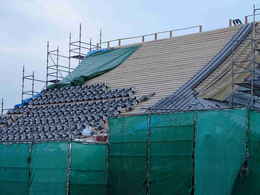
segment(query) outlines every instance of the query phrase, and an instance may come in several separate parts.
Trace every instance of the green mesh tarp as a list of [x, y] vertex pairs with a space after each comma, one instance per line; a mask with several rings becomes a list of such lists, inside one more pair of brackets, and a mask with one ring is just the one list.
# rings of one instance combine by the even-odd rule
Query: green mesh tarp
[[248, 172], [241, 174], [238, 175], [236, 183], [234, 186], [233, 191], [233, 195], [256, 195], [260, 194], [260, 187], [259, 183], [260, 179], [260, 112], [251, 111], [249, 117], [249, 145], [248, 143], [249, 149], [248, 170]]
[[211, 111], [198, 113], [195, 147], [195, 195], [230, 195], [237, 176], [245, 159], [245, 147], [247, 127], [247, 110], [224, 110], [220, 111]]
[[106, 195], [107, 183], [107, 146], [103, 144], [88, 144], [72, 143], [72, 162], [71, 166], [72, 170], [71, 177], [71, 195]]
[[23, 144], [19, 144], [5, 145], [1, 144], [0, 147], [0, 194], [7, 195], [28, 195], [29, 183], [29, 169], [28, 165], [29, 155], [29, 149], [28, 145]]
[[[260, 195], [260, 189], [259, 185], [260, 175], [260, 113], [243, 109], [226, 110], [167, 114], [152, 114], [115, 118], [109, 119], [110, 131], [110, 147], [107, 151], [107, 145], [71, 143], [71, 149], [68, 143], [16, 144], [8, 145], [0, 144], [0, 194], [15, 195], [69, 194], [76, 195], [86, 194], [109, 195], [184, 195], [192, 194], [195, 188], [195, 195]], [[248, 171], [240, 169], [246, 158], [246, 148], [248, 148], [249, 155], [248, 162]]]
[[[106, 195], [107, 173], [107, 145], [103, 144], [88, 144], [72, 143], [71, 150], [68, 143], [43, 143], [39, 144], [12, 144], [8, 145], [0, 144], [0, 195], [65, 195], [69, 194], [74, 195], [89, 194], [102, 195]], [[71, 171], [69, 171], [69, 167], [71, 167]]]
[[130, 117], [125, 117], [112, 119], [109, 121], [110, 129], [110, 138], [109, 171], [109, 194], [118, 195], [146, 195], [145, 182], [146, 184], [146, 168], [147, 168], [146, 164], [147, 158], [146, 154], [147, 150], [146, 144], [147, 136], [148, 123], [147, 116], [134, 116]]
[[193, 113], [181, 113], [162, 115], [151, 115], [151, 144], [150, 159], [151, 162], [150, 167], [151, 191], [150, 195], [174, 195], [172, 194], [181, 195], [190, 195], [191, 190], [192, 186], [193, 166], [192, 160], [193, 146], [193, 139], [195, 126], [194, 125], [194, 118]]
[[182, 195], [191, 194], [193, 166], [192, 161], [193, 144], [194, 126], [193, 113], [179, 113], [181, 114], [163, 115], [146, 115], [116, 118], [109, 120], [110, 130], [110, 150], [109, 171], [110, 175], [109, 179], [109, 183], [111, 187], [110, 194], [116, 195], [127, 194], [146, 195], [147, 193], [153, 195], [161, 194], [162, 195], [170, 195], [175, 194]]
[[131, 46], [133, 47], [129, 47], [114, 49], [108, 50], [110, 51], [103, 52], [99, 54], [91, 55], [82, 60], [81, 62], [75, 70], [61, 81], [60, 84], [63, 84], [72, 82], [78, 80], [79, 82], [83, 82], [79, 80], [88, 80], [99, 75], [104, 73], [116, 67], [122, 63], [141, 46]]
[[68, 155], [68, 148], [67, 143], [45, 143], [43, 144], [34, 144], [32, 150], [31, 174], [31, 179], [30, 184], [31, 182], [30, 193], [32, 195], [65, 195], [67, 190], [66, 188], [67, 178], [67, 169], [68, 161], [67, 163]]

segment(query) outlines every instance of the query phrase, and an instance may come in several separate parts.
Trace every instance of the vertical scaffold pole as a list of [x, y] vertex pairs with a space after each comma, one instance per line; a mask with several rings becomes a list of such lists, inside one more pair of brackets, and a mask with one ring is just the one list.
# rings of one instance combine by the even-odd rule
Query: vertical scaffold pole
[[100, 29], [100, 32], [99, 37], [100, 35], [99, 40], [99, 47], [101, 50], [102, 46], [102, 29]]
[[234, 103], [234, 99], [233, 94], [234, 96], [235, 83], [234, 83], [235, 81], [235, 77], [234, 79], [235, 75], [234, 69], [235, 65], [235, 61], [234, 54], [235, 50], [236, 49], [232, 48], [231, 57], [231, 98], [230, 105], [233, 109]]
[[47, 90], [48, 82], [48, 78], [49, 74], [48, 70], [49, 66], [49, 41], [47, 41], [47, 52], [46, 65], [46, 88]]
[[80, 22], [79, 33], [79, 49], [78, 53], [79, 57], [78, 55], [79, 59], [79, 64], [81, 60], [81, 58], [80, 60], [81, 54], [81, 46], [82, 32], [82, 25]]
[[71, 193], [71, 182], [72, 166], [72, 137], [71, 130], [70, 128], [69, 142], [67, 144], [67, 153], [68, 151], [67, 158], [67, 185], [66, 189], [67, 187], [67, 193], [65, 194], [70, 195]]
[[256, 20], [255, 16], [256, 12], [255, 5], [253, 5], [253, 27], [251, 35], [251, 50], [252, 54], [251, 69], [251, 77], [252, 75], [251, 82], [251, 90], [250, 88], [251, 99], [249, 103], [249, 107], [253, 107], [255, 102], [254, 94], [254, 90], [255, 74], [255, 66], [256, 54], [255, 41], [256, 37], [255, 32], [256, 28], [255, 24], [256, 26]]
[[151, 177], [150, 173], [151, 169], [151, 138], [152, 134], [151, 129], [151, 112], [148, 113], [147, 124], [147, 132], [146, 149], [146, 176], [144, 184], [145, 190], [146, 195], [150, 195], [151, 187]]
[[69, 75], [71, 72], [71, 41], [72, 43], [71, 31], [69, 34], [69, 57], [68, 60], [69, 60], [68, 64], [69, 62], [68, 66], [69, 70]]
[[89, 44], [89, 51], [92, 51], [92, 39], [90, 37]]
[[32, 158], [33, 146], [33, 142], [34, 141], [28, 143], [29, 148], [28, 146], [28, 174], [29, 178], [28, 181], [29, 179], [28, 184], [28, 194], [30, 194], [30, 192], [32, 181]]
[[2, 97], [1, 102], [1, 115], [5, 114], [4, 113], [4, 99]]
[[58, 82], [59, 78], [59, 45], [57, 48], [56, 55], [57, 53], [56, 62], [56, 82]]
[[21, 103], [22, 103], [24, 96], [24, 89], [25, 85], [24, 87], [25, 79], [25, 68], [23, 64], [22, 77], [22, 90], [21, 94], [22, 92], [21, 97]]
[[35, 73], [33, 71], [32, 76], [32, 96], [34, 96], [35, 80]]

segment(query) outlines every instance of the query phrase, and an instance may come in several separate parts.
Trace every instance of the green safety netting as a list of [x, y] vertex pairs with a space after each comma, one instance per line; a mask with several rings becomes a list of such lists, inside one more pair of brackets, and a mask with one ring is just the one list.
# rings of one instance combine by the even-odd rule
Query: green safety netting
[[[260, 126], [260, 113], [243, 109], [231, 109], [227, 110], [166, 114], [155, 114], [113, 118], [109, 120], [110, 130], [109, 178], [110, 194], [148, 194], [153, 195], [160, 194], [164, 195], [177, 194], [191, 194], [195, 189], [195, 194], [200, 195], [238, 195], [246, 194], [255, 195], [260, 194], [260, 188], [257, 182], [260, 178], [260, 131], [258, 126]], [[251, 157], [249, 160], [249, 172], [245, 175], [241, 174], [241, 168], [244, 164], [246, 159], [246, 144], [249, 139], [249, 152]]]
[[62, 195], [66, 194], [67, 188], [66, 184], [67, 184], [68, 150], [67, 143], [44, 143], [42, 144], [34, 144], [32, 148], [31, 172], [30, 191], [30, 195]]
[[211, 111], [198, 113], [195, 146], [195, 195], [230, 195], [232, 191], [236, 178], [239, 173], [241, 167], [245, 160], [246, 150], [245, 144], [247, 128], [247, 110], [224, 110], [220, 111]]
[[192, 183], [192, 175], [193, 171], [192, 158], [193, 144], [194, 126], [193, 113], [180, 113], [182, 114], [162, 115], [146, 115], [125, 117], [110, 119], [110, 148], [110, 172], [109, 182], [111, 185], [110, 194], [116, 195], [123, 194], [131, 194], [144, 195], [148, 193], [152, 195], [160, 194], [165, 195], [177, 194], [182, 195], [190, 194]]
[[107, 185], [107, 146], [103, 144], [88, 144], [72, 143], [72, 164], [71, 169], [72, 167], [71, 184], [71, 195], [106, 195]]
[[183, 195], [190, 195], [192, 187], [193, 165], [192, 161], [193, 145], [193, 139], [195, 126], [194, 125], [194, 115], [191, 111], [190, 113], [181, 113], [162, 115], [151, 115], [151, 139], [150, 162], [151, 160], [150, 169], [151, 191], [151, 195], [170, 195], [174, 194]]
[[29, 157], [29, 145], [17, 144], [8, 145], [0, 144], [0, 194], [7, 195], [28, 195], [29, 187], [29, 163], [28, 165]]
[[234, 186], [232, 195], [256, 195], [260, 194], [260, 187], [259, 183], [260, 179], [260, 127], [260, 113], [255, 111], [251, 111], [249, 117], [249, 129], [248, 133], [249, 137], [249, 145], [248, 143], [249, 149], [248, 171], [243, 174], [239, 174], [237, 178], [236, 184]]
[[107, 51], [95, 54], [85, 57], [72, 73], [67, 76], [61, 81], [60, 81], [59, 85], [63, 85], [65, 84], [72, 83], [73, 85], [82, 84], [87, 80], [102, 74], [108, 71], [113, 69], [122, 63], [141, 46], [131, 46], [133, 47], [128, 47], [115, 49], [111, 49]]
[[110, 129], [110, 142], [109, 165], [109, 194], [118, 195], [134, 195], [146, 195], [145, 183], [146, 181], [146, 154], [147, 126], [147, 116], [134, 116], [130, 117], [125, 117], [112, 119], [109, 121]]
[[[107, 145], [101, 144], [63, 143], [21, 144], [0, 144], [0, 194], [20, 195], [63, 194], [79, 195], [83, 194], [110, 195], [148, 195], [169, 195], [174, 194], [182, 195], [191, 194], [195, 190], [195, 195], [256, 195], [260, 194], [260, 186], [258, 185], [260, 177], [260, 113], [243, 109], [231, 109], [227, 110], [165, 114], [152, 114], [114, 118], [109, 120], [110, 130], [110, 142], [108, 151]], [[247, 145], [249, 153], [248, 171], [242, 171], [241, 166], [245, 162]]]
[[43, 143], [39, 144], [12, 144], [8, 145], [0, 144], [0, 194], [7, 195], [67, 195], [65, 194], [78, 195], [85, 194], [106, 195], [107, 183], [107, 145], [103, 144], [90, 144], [72, 143], [70, 148], [70, 143]]

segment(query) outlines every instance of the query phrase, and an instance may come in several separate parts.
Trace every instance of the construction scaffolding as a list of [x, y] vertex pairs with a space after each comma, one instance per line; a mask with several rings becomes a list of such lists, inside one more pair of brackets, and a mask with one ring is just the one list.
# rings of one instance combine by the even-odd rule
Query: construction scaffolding
[[2, 97], [1, 102], [1, 115], [5, 114], [4, 113], [4, 99]]
[[12, 108], [7, 108], [5, 107], [4, 98], [1, 98], [1, 103], [0, 107], [1, 105], [0, 110], [0, 116], [3, 116], [7, 111], [11, 109]]
[[[255, 104], [260, 102], [258, 98], [256, 97], [260, 95], [258, 91], [260, 86], [259, 85], [260, 79], [259, 74], [259, 70], [257, 71], [258, 66], [260, 62], [257, 59], [257, 54], [259, 54], [260, 49], [258, 46], [260, 43], [260, 32], [257, 28], [256, 16], [260, 15], [260, 9], [255, 7], [254, 4], [253, 10], [253, 14], [245, 17], [245, 21], [246, 25], [249, 21], [249, 18], [252, 17], [253, 19], [252, 23], [253, 25], [251, 35], [243, 42], [246, 42], [242, 51], [243, 52], [237, 53], [234, 48], [231, 55], [231, 67], [232, 83], [231, 81], [232, 88], [232, 92], [231, 99], [230, 103], [232, 107], [238, 104], [245, 104], [249, 108], [254, 108]], [[248, 94], [246, 102], [238, 102], [235, 95], [239, 93], [243, 93]], [[247, 49], [251, 49], [250, 50], [249, 54], [244, 53]], [[245, 80], [241, 80], [242, 78], [246, 78]]]
[[50, 83], [58, 83], [61, 79], [65, 78], [63, 77], [63, 73], [67, 73], [68, 74], [70, 73], [70, 69], [69, 66], [63, 65], [62, 65], [60, 61], [62, 57], [64, 59], [69, 59], [69, 57], [60, 54], [60, 51], [58, 46], [55, 50], [50, 50], [50, 44], [48, 40], [47, 45], [47, 53], [46, 78], [46, 88], [49, 84]]
[[[39, 93], [39, 91], [36, 91], [35, 88], [35, 84], [38, 83], [43, 83], [44, 85], [45, 81], [44, 80], [40, 80], [35, 78], [35, 74], [33, 71], [32, 74], [26, 75], [25, 72], [25, 66], [23, 66], [22, 75], [22, 87], [21, 98], [21, 102], [25, 101], [24, 100], [24, 99], [29, 98]], [[29, 90], [25, 90], [26, 86], [25, 87], [26, 82], [27, 81], [31, 82], [31, 88]]]
[[[54, 49], [50, 49], [50, 43], [51, 42], [47, 41], [47, 49], [46, 72], [46, 80], [35, 79], [35, 71], [31, 74], [25, 75], [25, 68], [23, 65], [22, 78], [22, 88], [21, 101], [29, 97], [31, 97], [39, 93], [35, 88], [35, 83], [44, 83], [46, 89], [49, 84], [53, 84], [57, 83], [64, 78], [74, 70], [73, 66], [77, 66], [81, 62], [88, 52], [98, 49], [100, 49], [101, 37], [102, 35], [100, 31], [100, 43], [93, 44], [91, 39], [87, 42], [82, 41], [82, 26], [80, 23], [78, 41], [72, 41], [72, 36], [69, 32], [69, 46], [68, 55], [62, 55], [59, 47]], [[26, 86], [25, 87], [26, 81], [31, 81], [31, 86], [29, 90], [25, 90]]]
[[4, 108], [4, 98], [2, 98], [1, 101], [1, 116], [5, 115], [4, 114], [5, 109]]
[[[80, 24], [79, 28], [79, 32], [78, 41], [72, 41], [72, 35], [73, 34], [69, 33], [69, 46], [68, 55], [62, 55], [58, 46], [56, 49], [51, 50], [49, 40], [47, 43], [47, 52], [46, 73], [46, 87], [50, 84], [55, 84], [62, 80], [63, 79], [74, 70], [73, 66], [79, 64], [84, 58], [87, 54], [89, 52], [98, 49], [100, 49], [99, 43], [95, 44], [92, 43], [92, 39], [88, 40], [90, 42], [82, 41], [82, 25]], [[100, 32], [100, 41], [101, 39], [102, 34]]]
[[[175, 29], [168, 31], [158, 32], [139, 36], [123, 38], [114, 40], [106, 41], [102, 42], [102, 29], [99, 34], [99, 39], [95, 44], [91, 38], [87, 41], [83, 41], [82, 34], [83, 30], [82, 29], [82, 24], [80, 24], [79, 29], [78, 40], [73, 42], [72, 38], [72, 34], [69, 32], [69, 47], [67, 55], [61, 54], [61, 50], [58, 46], [51, 50], [51, 45], [49, 41], [47, 41], [46, 69], [45, 87], [49, 86], [49, 84], [56, 84], [62, 80], [74, 70], [77, 65], [81, 63], [81, 62], [88, 53], [95, 50], [99, 50], [103, 48], [120, 47], [123, 45], [123, 40], [127, 44], [134, 42], [143, 43], [147, 41], [151, 41], [150, 40], [152, 36], [152, 40], [158, 40], [164, 38], [173, 38], [173, 35], [178, 32], [187, 31], [197, 32], [202, 32], [202, 25], [191, 26], [185, 28]], [[33, 95], [33, 86], [31, 91], [25, 91], [23, 95]], [[28, 79], [35, 80], [33, 75], [29, 75], [25, 77], [25, 79], [30, 78]], [[114, 43], [118, 43], [115, 46]]]

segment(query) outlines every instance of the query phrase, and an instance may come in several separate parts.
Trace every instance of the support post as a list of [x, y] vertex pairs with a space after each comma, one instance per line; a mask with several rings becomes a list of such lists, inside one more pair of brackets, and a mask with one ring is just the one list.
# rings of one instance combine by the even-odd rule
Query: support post
[[71, 178], [72, 162], [72, 138], [67, 144], [67, 153], [68, 151], [67, 156], [67, 175], [66, 173], [67, 181], [67, 187], [66, 185], [67, 191], [66, 195], [70, 195], [71, 193], [71, 187], [70, 189], [71, 183]]
[[199, 32], [202, 32], [203, 30], [203, 26], [201, 24], [199, 27]]
[[49, 71], [48, 73], [49, 61], [49, 41], [47, 41], [47, 53], [46, 66], [46, 90], [48, 86], [48, 79]]
[[154, 39], [157, 40], [157, 38], [158, 34], [156, 32], [154, 35]]
[[173, 31], [170, 31], [170, 39], [171, 39], [173, 35]]
[[245, 22], [244, 20], [245, 24], [248, 24], [248, 16], [245, 16]]
[[146, 152], [146, 172], [145, 185], [145, 190], [147, 195], [151, 194], [151, 142], [152, 144], [151, 139], [152, 134], [151, 127], [151, 114], [149, 111], [148, 115], [147, 128], [148, 126], [147, 130], [147, 134], [146, 149], [147, 147]]
[[102, 47], [102, 29], [100, 29], [100, 33], [99, 42], [99, 46], [101, 50]]
[[251, 70], [251, 75], [252, 73], [251, 78], [252, 76], [251, 81], [251, 100], [249, 105], [249, 109], [252, 105], [253, 108], [255, 102], [254, 93], [254, 86], [255, 78], [256, 58], [256, 47], [255, 43], [256, 35], [256, 12], [255, 3], [253, 6], [253, 29], [251, 35], [251, 43], [252, 51], [253, 57], [252, 55]]
[[22, 89], [21, 102], [22, 103], [24, 95], [24, 87], [25, 77], [24, 79], [25, 75], [25, 68], [23, 64], [22, 77]]
[[71, 33], [70, 31], [69, 36], [69, 59], [68, 57], [69, 63], [68, 61], [69, 74], [71, 73], [71, 40], [72, 42], [71, 38], [72, 40]]
[[232, 24], [233, 20], [231, 19], [229, 19], [229, 27], [232, 27]]
[[4, 99], [2, 97], [1, 102], [1, 115], [3, 115], [4, 111]]
[[79, 35], [79, 49], [78, 53], [79, 57], [79, 64], [81, 60], [81, 58], [80, 60], [81, 52], [81, 46], [82, 32], [82, 26], [80, 22]]
[[90, 38], [89, 45], [90, 49], [89, 47], [89, 51], [92, 51], [92, 39]]
[[33, 175], [32, 177], [32, 159], [33, 145], [33, 141], [32, 141], [28, 143], [29, 147], [28, 148], [28, 161], [27, 159], [28, 167], [28, 174], [29, 178], [28, 187], [28, 193], [30, 188], [31, 190], [31, 184]]
[[56, 83], [59, 79], [59, 74], [58, 76], [59, 70], [59, 45], [57, 48], [56, 55], [57, 53], [56, 62]]
[[35, 76], [33, 71], [32, 76], [32, 97], [34, 94], [34, 89], [35, 85], [34, 87], [35, 83]]

